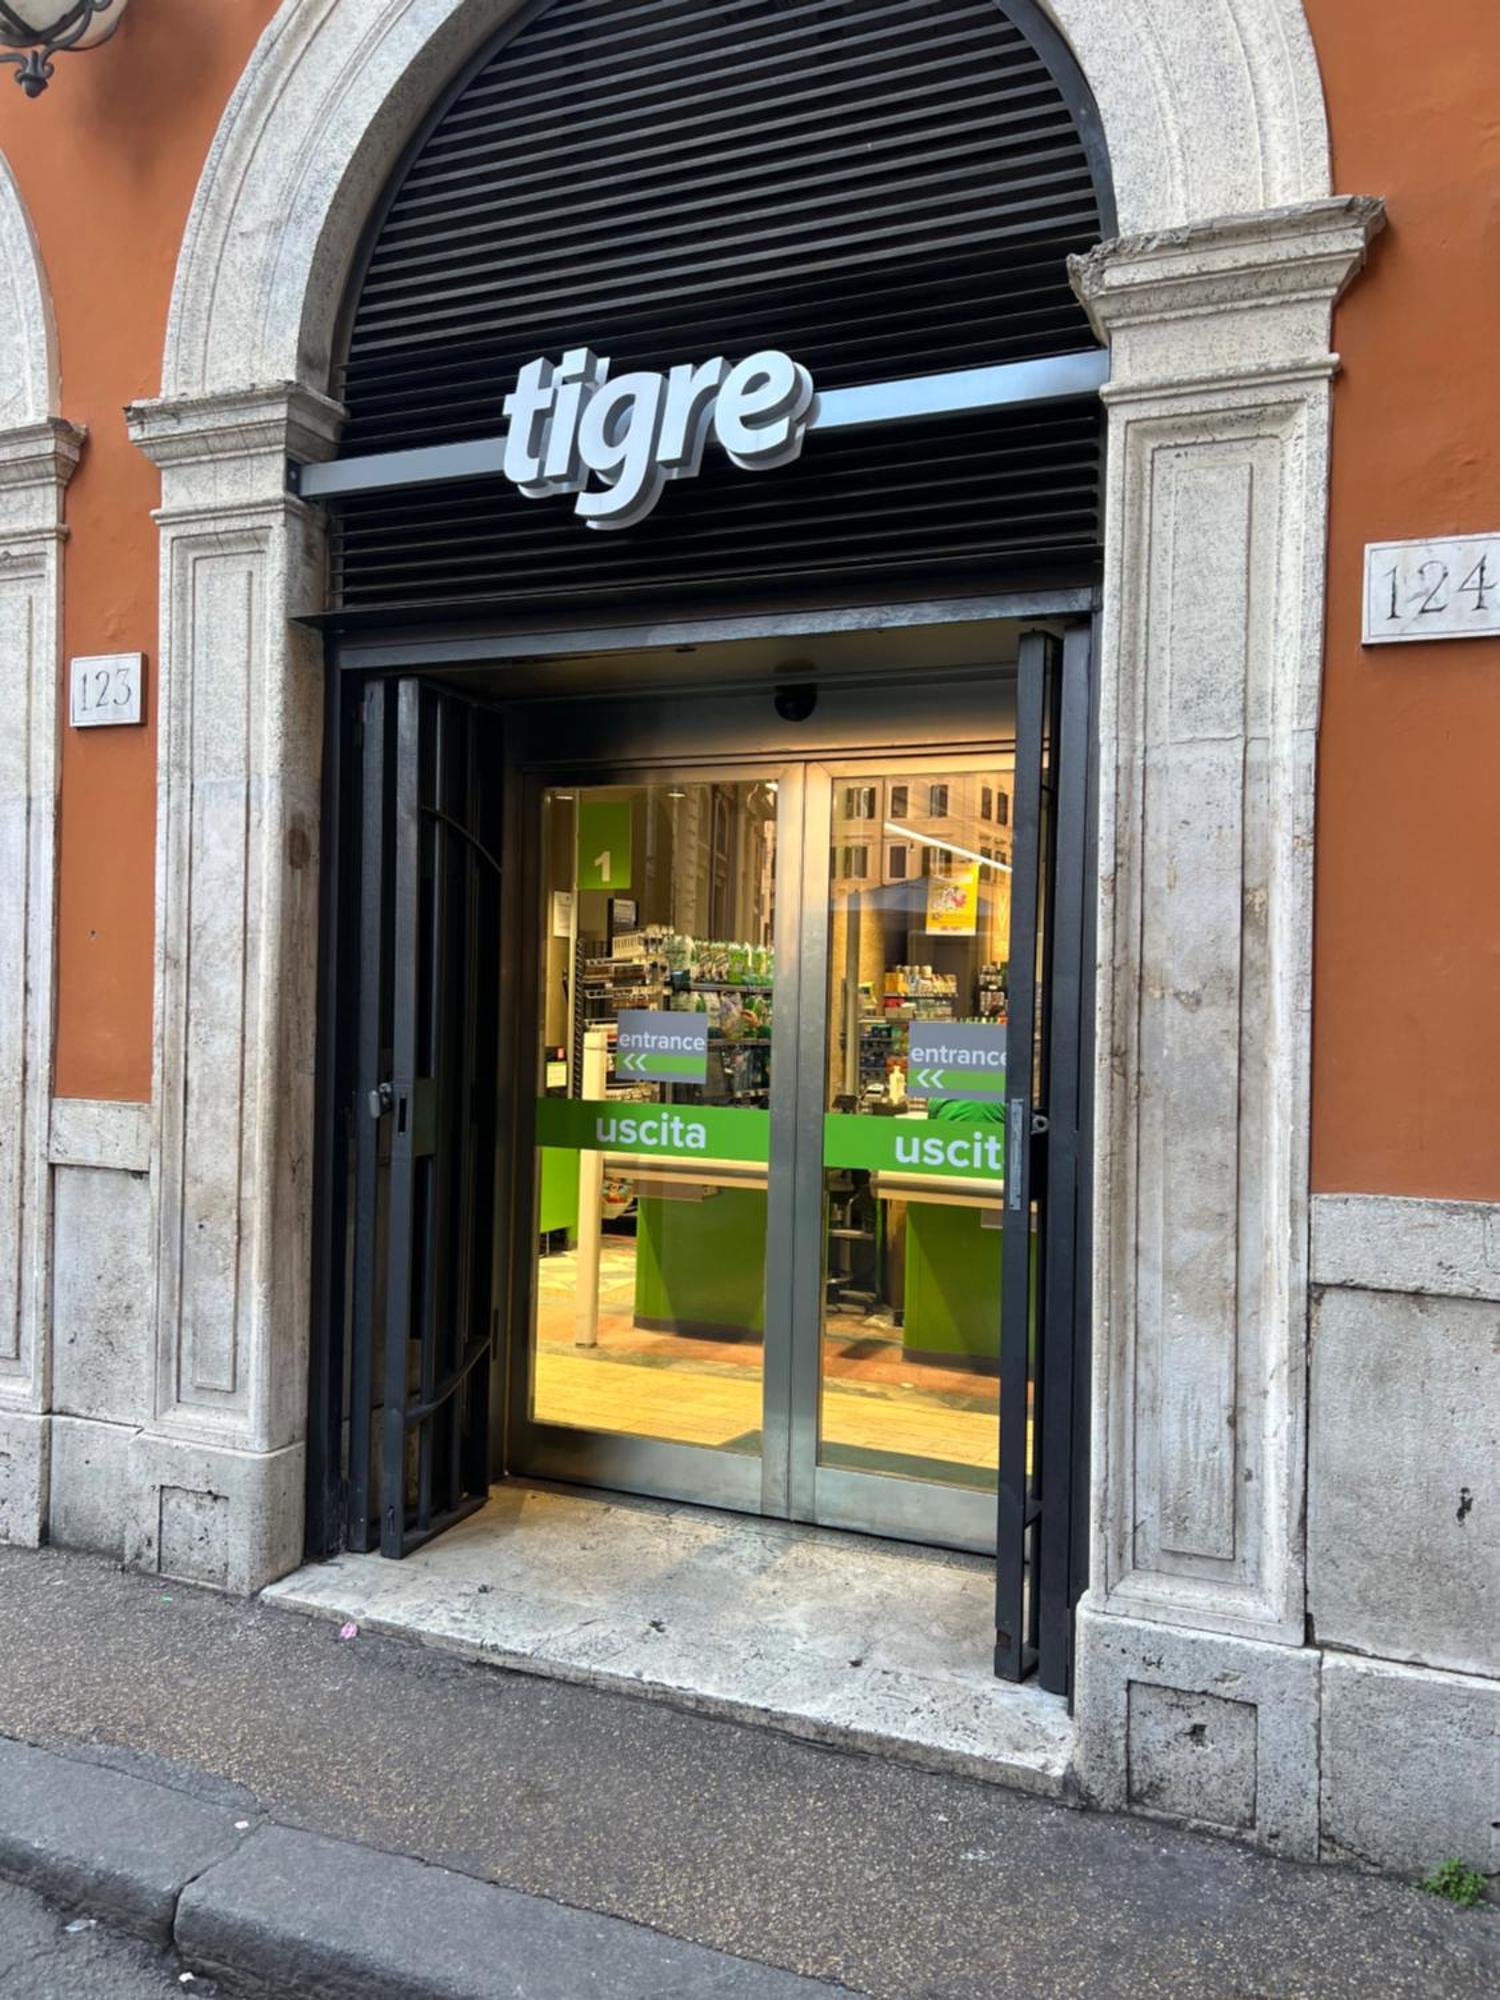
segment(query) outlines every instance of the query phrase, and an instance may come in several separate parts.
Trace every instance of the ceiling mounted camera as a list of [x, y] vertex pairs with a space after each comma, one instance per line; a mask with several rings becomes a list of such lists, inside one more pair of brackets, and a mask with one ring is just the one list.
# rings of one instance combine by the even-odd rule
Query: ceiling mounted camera
[[784, 721], [794, 723], [804, 722], [811, 716], [817, 705], [818, 694], [815, 686], [804, 683], [778, 685], [774, 694], [774, 704], [777, 715]]

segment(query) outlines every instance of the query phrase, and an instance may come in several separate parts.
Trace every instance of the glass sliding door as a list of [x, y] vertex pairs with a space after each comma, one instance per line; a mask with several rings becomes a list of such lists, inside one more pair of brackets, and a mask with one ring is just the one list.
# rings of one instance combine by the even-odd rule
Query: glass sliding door
[[1001, 746], [960, 757], [834, 767], [828, 774], [828, 887], [820, 909], [805, 912], [810, 951], [822, 959], [823, 1036], [816, 1106], [822, 1224], [816, 1321], [816, 1461], [812, 1503], [817, 1519], [983, 1548], [993, 1547], [1000, 1426], [1001, 1271], [1012, 1250], [1005, 1226], [1005, 1105], [1015, 755]]
[[525, 1421], [532, 1463], [554, 1471], [726, 1504], [762, 1504], [772, 1108], [787, 982], [776, 951], [781, 874], [781, 778], [686, 774], [625, 783], [547, 784], [537, 797], [539, 884], [533, 914], [540, 979], [533, 1028], [536, 1231]]
[[[519, 1151], [534, 1203], [517, 1319], [528, 1331], [511, 1385], [511, 1465], [526, 1472], [974, 1550], [994, 1550], [1009, 1490], [1032, 1519], [1042, 1204], [1028, 1183], [1050, 928], [1047, 753], [1051, 696], [1027, 699], [1018, 733], [1009, 682], [975, 691], [940, 747], [733, 766], [537, 773], [526, 803], [530, 1014], [521, 1041], [535, 1080]], [[1038, 1053], [1014, 1078], [1020, 1034]]]

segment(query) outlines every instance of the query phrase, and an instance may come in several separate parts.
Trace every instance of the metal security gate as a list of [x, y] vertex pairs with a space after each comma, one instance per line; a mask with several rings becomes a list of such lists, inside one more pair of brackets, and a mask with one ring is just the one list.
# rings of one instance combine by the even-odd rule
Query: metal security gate
[[483, 1501], [489, 1485], [492, 1379], [496, 1350], [501, 741], [493, 712], [411, 678], [367, 687], [359, 719], [358, 1027], [353, 1089], [353, 1256], [349, 1360], [348, 1533], [350, 1545], [400, 1557]]
[[1087, 1417], [1089, 1325], [1087, 1281], [1087, 1069], [1092, 1035], [1085, 1008], [1089, 956], [1090, 754], [1093, 702], [1089, 629], [1079, 626], [1062, 638], [1033, 633], [1022, 642], [1018, 688], [1016, 835], [1013, 886], [1013, 938], [1034, 940], [1032, 950], [1014, 949], [1010, 976], [1006, 1191], [1007, 1231], [1034, 1233], [1032, 1257], [1006, 1259], [1002, 1308], [996, 1672], [1018, 1681], [1035, 1670], [1049, 1692], [1070, 1692], [1073, 1608], [1086, 1576]]

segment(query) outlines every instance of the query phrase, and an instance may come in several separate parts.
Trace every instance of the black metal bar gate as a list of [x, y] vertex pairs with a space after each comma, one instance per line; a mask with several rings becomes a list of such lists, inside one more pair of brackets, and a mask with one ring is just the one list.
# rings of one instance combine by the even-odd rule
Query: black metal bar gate
[[1080, 625], [1063, 638], [1035, 632], [1022, 640], [1018, 679], [1017, 766], [1007, 1069], [1006, 1230], [1026, 1254], [1006, 1254], [1003, 1271], [997, 1569], [996, 1674], [1020, 1680], [1035, 1670], [1049, 1692], [1071, 1692], [1073, 1608], [1083, 1588], [1087, 1446], [1088, 1282], [1084, 1268], [1089, 1197], [1086, 1080], [1092, 1049], [1089, 996], [1090, 783], [1093, 692], [1090, 630]]
[[[352, 1210], [352, 1252], [345, 1286], [348, 1316], [344, 1536], [348, 1546], [400, 1557], [483, 1502], [489, 1483], [490, 1407], [497, 1361], [499, 1094], [501, 733], [494, 710], [414, 679], [368, 683], [341, 739], [359, 778], [342, 830], [358, 861], [342, 870], [342, 901], [358, 911], [340, 930], [344, 965], [358, 980], [343, 1009], [324, 1010], [324, 1021], [353, 1054], [329, 1060], [345, 1101], [325, 1107], [325, 1118], [342, 1122], [344, 1195]], [[323, 1248], [325, 1301], [338, 1253], [336, 1242]], [[339, 1385], [325, 1360], [318, 1393], [330, 1397]], [[334, 1425], [326, 1411], [316, 1434], [326, 1441]], [[328, 1171], [340, 1172], [338, 1149], [330, 1145]]]

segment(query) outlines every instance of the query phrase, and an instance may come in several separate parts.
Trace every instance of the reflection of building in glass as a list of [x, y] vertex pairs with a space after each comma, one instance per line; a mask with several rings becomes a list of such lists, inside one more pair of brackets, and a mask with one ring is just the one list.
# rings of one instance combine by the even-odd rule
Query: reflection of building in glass
[[1014, 772], [1008, 769], [986, 774], [956, 774], [899, 781], [841, 782], [835, 787], [832, 869], [835, 886], [853, 889], [890, 885], [926, 876], [948, 876], [978, 861], [983, 875], [1008, 869], [1012, 859]]

